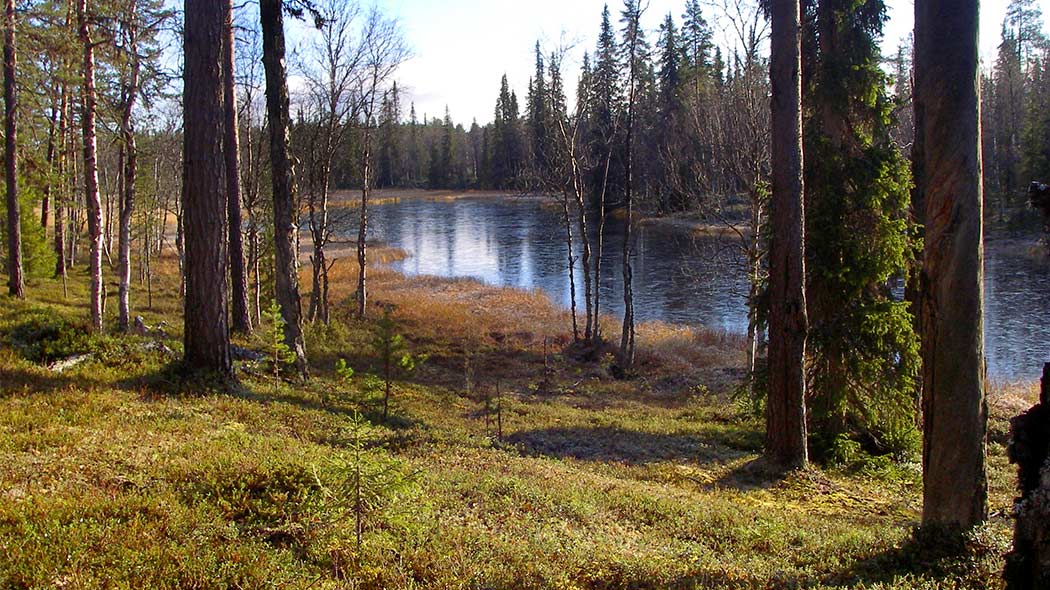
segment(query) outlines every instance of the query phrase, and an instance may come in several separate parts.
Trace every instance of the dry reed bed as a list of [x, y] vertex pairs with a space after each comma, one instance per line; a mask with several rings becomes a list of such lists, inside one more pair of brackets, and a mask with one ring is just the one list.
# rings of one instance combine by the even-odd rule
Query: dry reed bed
[[[565, 353], [573, 342], [571, 314], [540, 291], [493, 286], [474, 279], [425, 276], [410, 277], [383, 266], [384, 255], [370, 257], [369, 284], [370, 302], [376, 310], [385, 305], [392, 306], [411, 340], [430, 344], [431, 355], [446, 356], [447, 365], [461, 367], [464, 355], [484, 349], [505, 362], [498, 370], [513, 375], [543, 369], [543, 356]], [[639, 376], [673, 381], [676, 388], [687, 382], [704, 383], [717, 390], [739, 378], [745, 359], [743, 337], [719, 331], [660, 322], [644, 322], [637, 327]], [[330, 275], [332, 304], [349, 309], [356, 289], [358, 267], [355, 260], [341, 259], [333, 267]], [[604, 315], [601, 325], [610, 344], [594, 359], [600, 363], [610, 361], [619, 340], [620, 319]], [[529, 367], [512, 367], [511, 359], [528, 360]], [[579, 327], [582, 333], [584, 317], [578, 317]]]

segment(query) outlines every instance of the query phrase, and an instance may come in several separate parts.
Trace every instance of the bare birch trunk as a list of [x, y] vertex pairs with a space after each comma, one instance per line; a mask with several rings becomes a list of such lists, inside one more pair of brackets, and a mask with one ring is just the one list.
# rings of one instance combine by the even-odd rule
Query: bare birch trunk
[[99, 194], [96, 139], [96, 100], [94, 47], [90, 34], [87, 10], [87, 0], [77, 0], [78, 33], [83, 53], [83, 84], [81, 101], [82, 107], [84, 190], [90, 245], [89, 261], [91, 278], [90, 293], [90, 311], [92, 327], [97, 331], [103, 331], [103, 292], [104, 286], [102, 280], [103, 226], [102, 209]]
[[123, 26], [130, 27], [127, 32], [130, 39], [130, 78], [122, 91], [124, 102], [120, 130], [122, 142], [123, 163], [119, 215], [118, 257], [119, 261], [119, 298], [118, 327], [120, 331], [126, 332], [130, 329], [131, 253], [131, 225], [136, 193], [137, 165], [137, 148], [133, 116], [139, 84], [140, 64], [138, 53], [138, 33], [134, 21], [137, 10], [137, 0], [131, 0], [128, 7], [129, 23]]

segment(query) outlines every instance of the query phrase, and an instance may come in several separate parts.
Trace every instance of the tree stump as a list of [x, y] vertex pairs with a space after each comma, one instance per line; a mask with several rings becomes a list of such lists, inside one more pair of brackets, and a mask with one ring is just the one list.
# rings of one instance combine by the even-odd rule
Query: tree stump
[[1011, 421], [1011, 440], [1009, 448], [1009, 457], [1012, 463], [1018, 466], [1019, 488], [1021, 495], [1015, 502], [1015, 527], [1013, 551], [1007, 555], [1005, 574], [1008, 590], [1050, 590], [1050, 363], [1046, 363], [1043, 372], [1040, 403]]

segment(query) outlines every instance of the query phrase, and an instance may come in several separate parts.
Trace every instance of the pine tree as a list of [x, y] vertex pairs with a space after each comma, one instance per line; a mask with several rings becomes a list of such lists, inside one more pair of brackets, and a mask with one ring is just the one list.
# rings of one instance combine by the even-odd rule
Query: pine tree
[[666, 117], [676, 111], [679, 105], [679, 97], [678, 93], [681, 82], [680, 69], [682, 54], [678, 32], [672, 16], [669, 12], [660, 28], [660, 37], [658, 43], [659, 70], [658, 74], [661, 109], [662, 114]]
[[921, 178], [925, 216], [922, 300], [923, 410], [923, 525], [953, 529], [958, 533], [986, 521], [988, 514], [988, 485], [986, 473], [987, 403], [985, 392], [983, 321], [983, 242], [978, 69], [978, 0], [917, 0], [915, 6], [915, 93]]
[[186, 292], [184, 316], [185, 361], [189, 368], [213, 371], [223, 376], [233, 376], [227, 317], [226, 280], [227, 260], [224, 218], [226, 213], [225, 180], [223, 174], [222, 142], [214, 140], [214, 131], [222, 129], [224, 118], [223, 108], [224, 96], [221, 51], [224, 35], [224, 11], [221, 3], [208, 0], [186, 0], [184, 103], [193, 107], [185, 109], [183, 188], [186, 240]]
[[399, 186], [403, 183], [402, 156], [400, 91], [395, 81], [390, 90], [384, 93], [380, 111], [379, 134], [379, 152], [377, 178], [377, 187], [390, 187]]
[[17, 99], [15, 35], [16, 20], [14, 0], [5, 0], [4, 45], [3, 53], [4, 57], [5, 149], [5, 166], [8, 254], [7, 266], [9, 293], [16, 298], [24, 298], [22, 247], [21, 216], [17, 182], [17, 141], [16, 137], [17, 121], [16, 109]]
[[415, 187], [419, 186], [423, 183], [422, 152], [419, 123], [414, 102], [410, 106], [409, 124], [409, 135], [407, 153], [407, 185]]
[[1002, 37], [993, 71], [994, 97], [990, 102], [994, 123], [992, 141], [995, 167], [990, 170], [999, 193], [991, 197], [998, 205], [999, 220], [1005, 220], [1020, 203], [1021, 184], [1020, 177], [1020, 146], [1025, 98], [1025, 77], [1020, 55], [1020, 42], [1014, 30], [1009, 27], [1009, 16], [1002, 29]]
[[302, 315], [295, 241], [295, 202], [293, 172], [288, 148], [290, 120], [285, 51], [285, 39], [283, 13], [284, 5], [283, 0], [261, 0], [259, 5], [263, 40], [263, 60], [266, 77], [266, 98], [270, 135], [270, 158], [273, 199], [275, 272], [276, 297], [284, 317], [286, 342], [295, 354], [299, 371], [305, 378], [308, 374], [305, 342], [302, 330]]
[[798, 0], [774, 0], [770, 5], [771, 37], [770, 75], [772, 94], [772, 198], [769, 282], [770, 305], [769, 316], [769, 351], [768, 360], [769, 388], [766, 406], [766, 454], [772, 463], [786, 467], [804, 467], [808, 462], [804, 371], [807, 324], [805, 298], [803, 166], [800, 37], [800, 6]]

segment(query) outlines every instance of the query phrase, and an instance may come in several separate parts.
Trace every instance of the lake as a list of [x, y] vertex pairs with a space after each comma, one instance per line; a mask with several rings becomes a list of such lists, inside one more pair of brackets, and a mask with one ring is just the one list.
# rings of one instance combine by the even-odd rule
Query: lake
[[[476, 278], [490, 284], [542, 290], [559, 303], [569, 306], [564, 226], [559, 211], [537, 199], [469, 197], [452, 200], [408, 199], [373, 205], [370, 210], [371, 238], [405, 250], [410, 257], [391, 266], [405, 274]], [[745, 300], [748, 285], [739, 240], [702, 235], [665, 224], [642, 224], [635, 232], [636, 241], [634, 263], [636, 317], [639, 321], [656, 320], [701, 326], [744, 334], [747, 324]], [[1047, 263], [1023, 254], [1023, 248], [1007, 247], [990, 240], [986, 253], [986, 350], [990, 378], [1000, 381], [1039, 379], [1043, 363], [1050, 360], [1050, 273]], [[603, 310], [622, 315], [622, 223], [610, 221], [607, 225], [601, 289]], [[577, 274], [577, 301], [583, 303], [582, 275]], [[346, 227], [346, 235], [357, 231]]]

